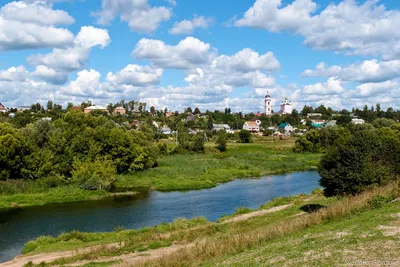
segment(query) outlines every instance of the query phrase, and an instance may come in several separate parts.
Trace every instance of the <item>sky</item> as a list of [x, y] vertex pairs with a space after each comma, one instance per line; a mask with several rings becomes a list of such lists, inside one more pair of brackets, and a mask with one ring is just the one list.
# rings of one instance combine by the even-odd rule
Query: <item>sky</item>
[[32, 0], [15, 1], [2, 0], [0, 4], [0, 102], [11, 107], [39, 102], [45, 104], [48, 100], [65, 105], [69, 102], [76, 104], [90, 100], [97, 105], [133, 100], [146, 102], [148, 107], [181, 111], [187, 106], [212, 110], [230, 108], [235, 112], [263, 112], [265, 94], [270, 93], [274, 110], [278, 110], [280, 102], [287, 96], [299, 111], [305, 105], [323, 105], [338, 109], [369, 106], [379, 103], [384, 108], [400, 108], [400, 4], [398, 0], [242, 0], [238, 1], [226, 0]]

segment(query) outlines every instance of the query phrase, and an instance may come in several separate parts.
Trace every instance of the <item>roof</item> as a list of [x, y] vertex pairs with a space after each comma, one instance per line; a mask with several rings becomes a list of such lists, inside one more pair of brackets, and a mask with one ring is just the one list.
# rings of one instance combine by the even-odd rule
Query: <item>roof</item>
[[226, 128], [230, 129], [230, 126], [227, 124], [213, 124], [213, 128]]
[[105, 107], [97, 106], [91, 106], [84, 109], [87, 110], [106, 110], [106, 108]]
[[291, 126], [287, 123], [282, 123], [277, 127], [280, 128], [285, 128], [287, 126]]
[[248, 125], [249, 126], [256, 127], [260, 126], [254, 121], [247, 121], [244, 123]]
[[317, 128], [321, 128], [323, 126], [321, 124], [317, 123], [313, 123], [312, 122], [311, 127]]
[[125, 110], [125, 108], [121, 107], [117, 107], [113, 110]]

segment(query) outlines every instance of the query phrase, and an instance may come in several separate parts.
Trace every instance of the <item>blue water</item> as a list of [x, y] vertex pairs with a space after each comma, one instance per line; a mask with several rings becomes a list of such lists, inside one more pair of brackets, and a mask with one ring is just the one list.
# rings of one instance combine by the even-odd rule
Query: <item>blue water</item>
[[171, 222], [175, 219], [181, 217], [191, 218], [199, 216], [203, 216], [212, 222], [224, 215], [233, 213], [236, 208], [244, 206], [251, 208], [257, 208], [275, 197], [295, 195], [301, 193], [310, 193], [314, 189], [319, 187], [318, 181], [320, 177], [317, 172], [300, 172], [280, 175], [266, 176], [259, 179], [240, 179], [209, 189], [180, 192], [161, 192], [153, 191], [124, 201], [111, 199], [78, 203], [59, 204], [33, 208], [22, 209], [0, 214], [0, 263], [9, 260], [20, 254], [23, 244], [42, 235], [58, 235], [63, 232], [75, 230], [90, 232], [112, 231], [116, 226], [122, 226], [128, 229], [135, 229], [159, 224], [165, 222]]

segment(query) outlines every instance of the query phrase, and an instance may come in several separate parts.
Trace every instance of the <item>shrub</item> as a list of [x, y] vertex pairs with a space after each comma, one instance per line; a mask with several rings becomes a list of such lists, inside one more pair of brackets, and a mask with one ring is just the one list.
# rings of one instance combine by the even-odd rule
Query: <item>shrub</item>
[[204, 152], [204, 142], [205, 144], [204, 136], [201, 134], [199, 133], [192, 137], [190, 146], [190, 150], [196, 152]]
[[324, 188], [324, 194], [327, 196], [357, 194], [371, 187], [376, 186], [384, 185], [393, 180], [400, 175], [400, 158], [396, 155], [400, 155], [400, 135], [393, 130], [387, 128], [383, 128], [379, 130], [368, 130], [357, 132], [345, 142], [331, 148], [322, 159], [318, 168], [321, 176], [320, 183]]
[[227, 143], [227, 137], [225, 132], [221, 132], [218, 137], [216, 143], [217, 145], [217, 149], [222, 152], [226, 151]]
[[107, 190], [111, 189], [113, 185], [116, 180], [116, 168], [112, 161], [108, 160], [96, 160], [92, 162], [88, 161], [82, 161], [76, 160], [73, 165], [74, 169], [70, 181], [75, 184], [76, 184], [81, 188], [87, 190], [94, 190], [103, 189]]
[[239, 133], [239, 143], [252, 143], [252, 137], [251, 133], [247, 130], [241, 130]]

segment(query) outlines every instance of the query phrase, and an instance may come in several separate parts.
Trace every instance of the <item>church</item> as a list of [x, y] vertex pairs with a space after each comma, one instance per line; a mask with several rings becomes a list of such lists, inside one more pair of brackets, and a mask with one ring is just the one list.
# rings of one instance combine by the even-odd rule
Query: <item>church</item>
[[[285, 99], [285, 100], [281, 102], [280, 109], [281, 110], [277, 113], [274, 113], [280, 115], [287, 114], [291, 114], [293, 110], [293, 107], [291, 101], [290, 102], [286, 96]], [[270, 95], [268, 91], [267, 94], [265, 97], [264, 105], [265, 109], [265, 114], [268, 116], [274, 115], [272, 112], [272, 100]]]

